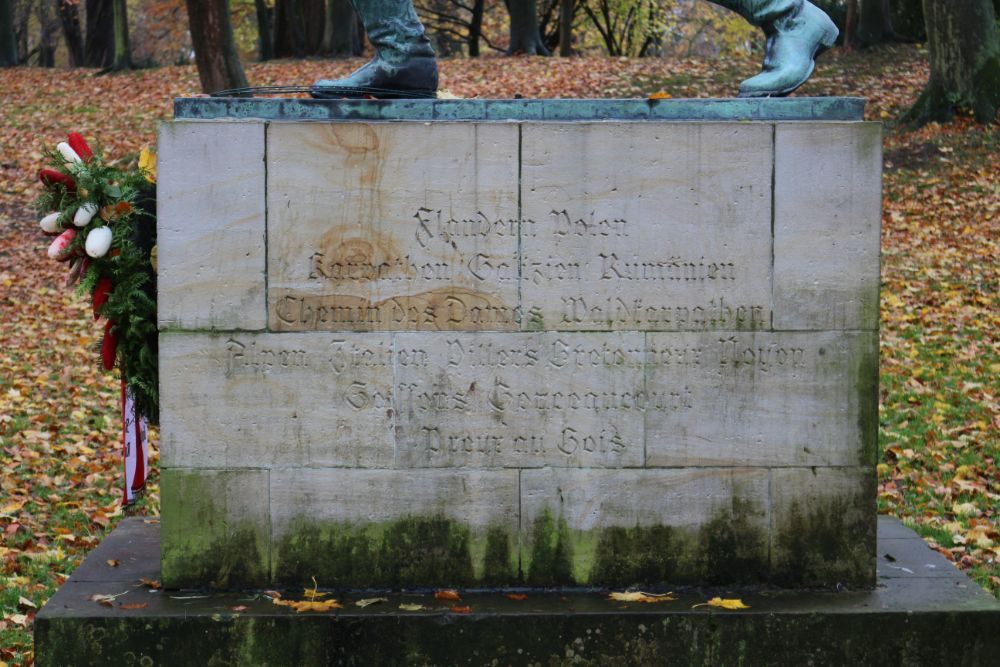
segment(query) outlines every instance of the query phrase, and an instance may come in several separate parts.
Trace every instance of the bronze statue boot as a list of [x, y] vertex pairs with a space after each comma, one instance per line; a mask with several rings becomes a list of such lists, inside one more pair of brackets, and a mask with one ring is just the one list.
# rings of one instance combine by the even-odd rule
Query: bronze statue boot
[[314, 83], [310, 90], [311, 97], [324, 99], [373, 97], [379, 99], [436, 98], [438, 83], [438, 68], [434, 52], [410, 0], [352, 0], [364, 26], [369, 40], [377, 51], [372, 60], [345, 78], [334, 80], [320, 80]]
[[804, 83], [811, 75], [815, 66], [815, 58], [834, 44], [839, 32], [836, 26], [825, 12], [806, 0], [712, 0], [718, 4], [738, 12], [752, 24], [761, 27], [767, 37], [766, 49], [762, 72], [740, 84], [739, 97], [774, 97], [788, 95]]

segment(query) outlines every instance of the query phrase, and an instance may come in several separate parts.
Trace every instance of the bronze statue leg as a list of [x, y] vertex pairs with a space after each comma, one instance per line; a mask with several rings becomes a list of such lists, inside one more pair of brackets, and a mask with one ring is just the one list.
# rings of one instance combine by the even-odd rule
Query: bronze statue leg
[[830, 18], [820, 9], [806, 0], [710, 0], [714, 3], [737, 12], [752, 24], [762, 28], [767, 38], [763, 72], [743, 82], [740, 88], [740, 97], [763, 97], [787, 95], [803, 84], [813, 72], [816, 57], [835, 43], [839, 32]]
[[391, 98], [436, 97], [438, 74], [436, 58], [428, 38], [410, 0], [351, 0], [365, 27], [369, 41], [375, 46], [376, 54], [371, 61], [344, 79], [316, 81], [310, 93], [317, 98], [366, 97]]

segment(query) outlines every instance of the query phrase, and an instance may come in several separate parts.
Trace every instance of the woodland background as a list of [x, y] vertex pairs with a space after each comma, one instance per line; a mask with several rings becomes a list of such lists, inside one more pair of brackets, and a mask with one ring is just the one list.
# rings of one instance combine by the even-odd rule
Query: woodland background
[[[835, 0], [821, 2], [847, 34], [843, 45], [820, 58], [816, 74], [798, 95], [847, 95], [868, 97], [867, 119], [885, 122], [882, 260], [879, 511], [898, 516], [979, 583], [1000, 596], [1000, 258], [1000, 49], [994, 0]], [[122, 470], [117, 377], [97, 370], [102, 326], [91, 319], [89, 300], [65, 287], [64, 266], [48, 260], [32, 202], [40, 188], [34, 175], [48, 150], [74, 130], [124, 164], [134, 162], [143, 147], [155, 145], [157, 123], [171, 117], [173, 97], [198, 94], [206, 88], [194, 51], [224, 51], [224, 40], [193, 38], [184, 0], [0, 0], [0, 667], [32, 664], [31, 631], [35, 612], [121, 517]], [[759, 69], [763, 39], [739, 17], [706, 2], [687, 0], [443, 0], [416, 0], [441, 61], [442, 88], [459, 97], [725, 97]], [[300, 84], [347, 74], [372, 53], [345, 0], [205, 0], [198, 7], [221, 6], [232, 30], [232, 51], [251, 86]], [[131, 512], [156, 517], [158, 502], [155, 429], [152, 435], [153, 474], [148, 493]], [[535, 23], [510, 20], [526, 6]]]

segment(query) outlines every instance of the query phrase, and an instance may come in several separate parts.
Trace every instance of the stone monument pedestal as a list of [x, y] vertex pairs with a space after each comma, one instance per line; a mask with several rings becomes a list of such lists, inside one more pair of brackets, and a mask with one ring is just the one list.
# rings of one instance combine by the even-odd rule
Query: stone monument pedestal
[[873, 586], [881, 147], [879, 124], [863, 122], [861, 100], [836, 99], [628, 101], [609, 100], [352, 102], [285, 100], [180, 100], [174, 122], [163, 125], [159, 144], [158, 223], [164, 585], [267, 588], [316, 580], [328, 587], [661, 586], [704, 583], [867, 588]]
[[[895, 519], [878, 518], [877, 586], [874, 590], [849, 592], [710, 589], [678, 589], [676, 601], [654, 604], [610, 602], [603, 592], [528, 592], [525, 600], [511, 600], [502, 592], [463, 593], [461, 603], [435, 600], [430, 593], [385, 594], [386, 601], [360, 609], [354, 602], [376, 595], [367, 591], [337, 594], [344, 607], [330, 612], [298, 614], [247, 592], [152, 591], [139, 584], [140, 578], [158, 579], [159, 526], [128, 518], [106, 538], [39, 613], [34, 624], [38, 667], [129, 665], [251, 665], [258, 667], [293, 665], [664, 665], [834, 665], [932, 667], [947, 665], [974, 667], [991, 664], [1000, 652], [1000, 604]], [[716, 596], [740, 596], [751, 609], [731, 612], [694, 606]], [[110, 609], [90, 600], [90, 595], [126, 593]], [[422, 604], [423, 611], [401, 611], [399, 604]], [[469, 606], [469, 614], [450, 611], [454, 605]], [[115, 569], [105, 564], [108, 559], [121, 562]]]
[[[876, 552], [879, 234], [881, 195], [881, 126], [864, 122], [862, 100], [797, 98], [742, 100], [456, 100], [452, 101], [178, 100], [159, 142], [158, 217], [162, 524], [126, 523], [38, 615], [39, 664], [94, 663], [97, 656], [128, 656], [142, 664], [525, 664], [769, 663], [971, 664], [995, 650], [996, 603], [949, 567], [893, 523]], [[300, 589], [314, 582], [346, 601], [344, 610], [296, 615], [241, 590]], [[167, 592], [139, 594], [146, 607], [107, 609], [85, 599], [141, 574], [161, 578]], [[677, 601], [647, 606], [612, 604], [598, 589], [683, 590]], [[917, 562], [918, 592], [875, 557], [894, 540]], [[463, 602], [407, 613], [398, 604], [438, 588], [462, 588]], [[750, 611], [718, 613], [691, 606], [715, 595], [744, 598]], [[130, 548], [141, 570], [100, 571], [106, 553]], [[388, 590], [388, 602], [361, 610], [352, 602]], [[526, 601], [505, 598], [510, 589], [528, 591]]]

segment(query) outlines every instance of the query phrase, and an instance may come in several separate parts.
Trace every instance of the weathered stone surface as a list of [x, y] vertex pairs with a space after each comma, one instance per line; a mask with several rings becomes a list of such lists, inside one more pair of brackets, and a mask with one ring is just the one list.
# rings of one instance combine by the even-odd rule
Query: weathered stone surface
[[726, 583], [761, 580], [768, 570], [768, 473], [765, 469], [720, 469], [622, 470], [531, 469], [521, 472], [521, 566], [527, 582], [534, 585], [611, 585], [656, 584], [696, 581]]
[[775, 583], [788, 586], [833, 586], [843, 584], [856, 588], [870, 588], [875, 584], [876, 478], [874, 468], [792, 468], [772, 470], [771, 484], [772, 494], [771, 510], [772, 532], [771, 542], [772, 578]]
[[518, 297], [517, 126], [507, 124], [434, 123], [420, 126], [371, 123], [327, 124], [272, 124], [268, 130], [268, 232], [269, 326], [274, 330], [516, 330]]
[[[435, 599], [431, 593], [383, 593], [387, 601], [360, 608], [354, 602], [375, 596], [371, 591], [338, 591], [335, 595], [344, 607], [321, 613], [298, 613], [242, 591], [151, 594], [137, 583], [141, 578], [160, 579], [159, 561], [160, 527], [138, 517], [124, 519], [97, 547], [39, 612], [34, 622], [35, 656], [38, 667], [137, 665], [478, 665], [494, 660], [503, 665], [659, 665], [665, 663], [687, 665], [831, 665], [937, 667], [942, 665], [976, 667], [993, 663], [1000, 652], [1000, 603], [893, 518], [878, 519], [880, 565], [908, 565], [914, 574], [883, 577], [872, 591], [761, 591], [757, 589], [675, 589], [677, 600], [656, 604], [611, 602], [605, 592], [531, 591], [528, 600], [513, 600], [503, 593], [462, 591], [461, 605], [470, 607], [470, 614], [453, 613], [454, 602]], [[699, 604], [716, 595], [741, 598], [751, 609], [722, 612]], [[93, 602], [91, 595], [124, 592], [113, 609]], [[303, 599], [301, 581], [284, 591], [284, 598]], [[425, 605], [426, 611], [415, 612], [399, 609], [400, 603]], [[119, 567], [108, 567], [107, 559], [120, 560]], [[905, 538], [884, 539], [890, 531]]]
[[716, 334], [647, 333], [647, 394], [680, 397], [666, 409], [645, 411], [647, 466], [707, 466], [874, 465], [877, 430], [877, 396], [865, 387], [877, 385], [877, 339], [875, 334], [832, 332], [777, 332], [739, 333], [728, 332]]
[[273, 578], [291, 584], [315, 575], [328, 586], [381, 586], [404, 587], [510, 583], [516, 579], [516, 554], [519, 517], [517, 471], [289, 469], [271, 471], [271, 503]]
[[[240, 534], [254, 556], [244, 581], [353, 587], [733, 584], [870, 585], [877, 424], [878, 128], [860, 123], [480, 122], [385, 123], [355, 120], [330, 123], [182, 123], [165, 131], [160, 270], [167, 263], [161, 340], [162, 460], [171, 478], [176, 513], [204, 513], [183, 543], [173, 522], [173, 544], [219, 545], [217, 559], [193, 559], [194, 576], [221, 582], [232, 570], [227, 508], [207, 506], [194, 487], [226, 467], [256, 486], [252, 516], [263, 503], [266, 531]], [[542, 121], [618, 107], [505, 103], [400, 106], [405, 119], [474, 107], [490, 118], [509, 109]], [[287, 113], [381, 113], [392, 106], [291, 104]], [[182, 582], [183, 551], [173, 546], [172, 579]], [[632, 105], [630, 111], [651, 119], [665, 109]]]
[[425, 363], [397, 366], [396, 386], [397, 440], [397, 464], [402, 467], [438, 466], [465, 467], [607, 466], [612, 467], [642, 466], [644, 457], [642, 413], [636, 406], [643, 394], [643, 335], [635, 333], [547, 333], [397, 334], [396, 348]]
[[270, 554], [270, 521], [267, 492], [269, 471], [245, 469], [203, 470], [164, 468], [160, 476], [162, 541], [161, 562], [163, 584], [170, 588], [194, 587], [233, 588], [258, 586], [268, 578]]
[[551, 330], [749, 330], [766, 328], [770, 325], [772, 128], [767, 125], [680, 123], [674, 124], [578, 123], [570, 125], [525, 124], [522, 142], [522, 296], [525, 328]]
[[158, 151], [159, 156], [157, 213], [158, 263], [158, 319], [160, 328], [261, 330], [265, 325], [265, 271], [264, 125], [260, 122], [174, 122], [161, 124]]
[[164, 426], [161, 432], [162, 464], [168, 467], [264, 467], [298, 465], [356, 466], [363, 467], [392, 465], [393, 457], [392, 374], [392, 346], [389, 334], [339, 334], [317, 333], [291, 335], [235, 333], [222, 335], [167, 333], [160, 336], [161, 419]]
[[855, 329], [878, 330], [879, 262], [881, 207], [881, 125], [877, 123], [794, 123], [775, 126], [774, 294], [774, 328], [779, 329]]

